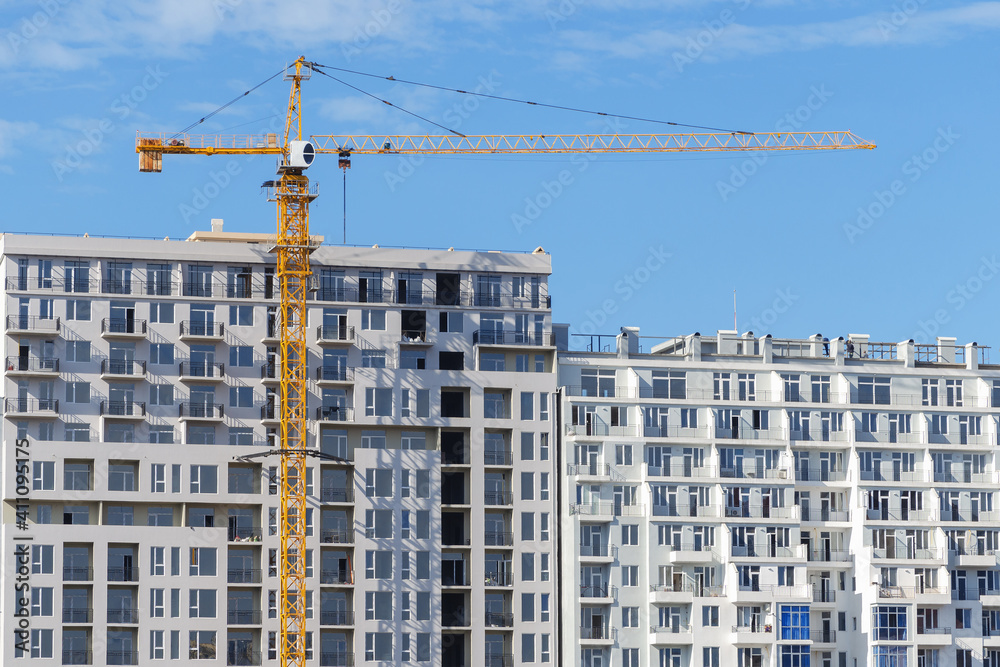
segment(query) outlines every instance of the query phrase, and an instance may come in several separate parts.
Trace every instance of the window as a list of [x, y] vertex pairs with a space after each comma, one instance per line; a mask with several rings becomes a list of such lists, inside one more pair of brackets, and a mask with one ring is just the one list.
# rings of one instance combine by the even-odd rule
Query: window
[[524, 421], [533, 420], [534, 418], [534, 392], [520, 392], [520, 419]]
[[66, 401], [69, 403], [90, 403], [90, 383], [81, 381], [66, 382]]
[[150, 659], [164, 659], [164, 630], [150, 630]]
[[232, 346], [230, 349], [230, 366], [235, 367], [252, 367], [253, 363], [253, 350], [252, 346]]
[[248, 386], [232, 386], [230, 389], [230, 406], [238, 408], [248, 408], [253, 406], [253, 388]]
[[230, 427], [228, 431], [229, 439], [229, 445], [238, 446], [253, 445], [253, 429], [250, 427]]
[[370, 550], [366, 552], [366, 579], [393, 579], [392, 561], [393, 552], [385, 550]]
[[464, 329], [464, 320], [463, 313], [459, 312], [441, 312], [439, 322], [441, 332], [448, 332], [461, 333]]
[[173, 510], [169, 507], [147, 507], [147, 526], [173, 526]]
[[150, 549], [150, 574], [154, 576], [163, 575], [165, 574], [165, 547], [152, 546]]
[[430, 470], [426, 469], [418, 469], [416, 472], [416, 497], [423, 499], [429, 498], [431, 493]]
[[392, 388], [374, 388], [370, 387], [365, 389], [366, 395], [366, 403], [365, 412], [366, 416], [392, 416]]
[[639, 607], [622, 607], [621, 611], [622, 613], [622, 626], [626, 628], [631, 628], [638, 627], [639, 623]]
[[521, 616], [520, 620], [526, 622], [533, 622], [535, 619], [535, 612], [534, 614], [535, 606], [534, 602], [535, 594], [533, 593], [522, 593]]
[[218, 492], [217, 483], [217, 466], [213, 465], [191, 465], [191, 472], [190, 493], [211, 493], [213, 494]]
[[151, 425], [149, 433], [149, 443], [173, 444], [174, 440], [173, 427], [169, 425]]
[[382, 310], [368, 309], [362, 309], [362, 330], [375, 330], [382, 331], [386, 330], [386, 311]]
[[82, 340], [84, 341], [67, 341], [66, 346], [66, 360], [70, 362], [91, 362], [91, 345], [90, 341]]
[[126, 506], [110, 505], [107, 510], [107, 521], [108, 525], [124, 525], [129, 526], [134, 524], [134, 516], [132, 506]]
[[890, 402], [890, 378], [879, 377], [875, 376], [858, 376], [858, 398], [857, 402], [863, 404], [871, 404], [888, 405]]
[[32, 574], [53, 574], [53, 545], [37, 545], [32, 545]]
[[153, 323], [174, 323], [174, 303], [150, 303], [150, 321]]
[[496, 353], [480, 352], [480, 371], [505, 371], [505, 355], [502, 353]]
[[535, 638], [534, 634], [528, 633], [521, 634], [522, 640], [521, 663], [533, 663], [535, 660]]
[[381, 349], [362, 349], [362, 368], [386, 368], [386, 351]]
[[216, 660], [216, 631], [211, 631], [201, 630], [201, 631], [189, 631], [189, 659], [199, 659]]
[[391, 661], [393, 658], [392, 633], [365, 633], [365, 661]]
[[64, 490], [90, 490], [91, 470], [91, 463], [67, 462], [64, 465]]
[[217, 549], [213, 547], [192, 547], [189, 552], [190, 558], [190, 565], [189, 572], [190, 576], [216, 576]]
[[810, 667], [810, 645], [782, 645], [780, 648], [780, 665], [783, 667]]
[[416, 561], [416, 580], [426, 580], [430, 578], [430, 552], [426, 551], [415, 551]]
[[638, 565], [626, 565], [621, 567], [622, 583], [622, 587], [633, 587], [638, 586]]
[[173, 386], [169, 384], [152, 384], [150, 387], [150, 405], [169, 406], [174, 404]]
[[136, 467], [136, 463], [109, 463], [109, 476], [108, 485], [110, 491], [135, 491], [136, 487], [135, 483]]
[[229, 324], [232, 326], [253, 326], [253, 307], [248, 305], [229, 305]]
[[150, 364], [171, 365], [174, 363], [174, 346], [170, 343], [150, 343]]
[[150, 618], [163, 618], [165, 613], [165, 606], [164, 599], [165, 589], [159, 588], [152, 588], [150, 591]]
[[521, 581], [534, 581], [534, 553], [526, 552], [528, 553], [522, 553], [521, 572]]
[[53, 616], [53, 589], [50, 587], [41, 587], [31, 586], [31, 616]]
[[464, 370], [464, 352], [442, 351], [439, 354], [439, 370]]
[[522, 534], [521, 539], [523, 541], [534, 541], [534, 513], [530, 512], [521, 512], [521, 530]]
[[91, 303], [87, 300], [81, 300], [71, 299], [66, 302], [67, 320], [84, 321], [89, 321], [91, 318]]
[[720, 664], [719, 659], [720, 647], [703, 647], [703, 663], [702, 667], [719, 667]]
[[368, 468], [366, 471], [366, 496], [372, 498], [378, 497], [391, 498], [393, 494], [393, 470], [390, 468]]
[[541, 472], [539, 479], [539, 486], [540, 492], [539, 499], [543, 501], [548, 501], [550, 496], [549, 481], [549, 472]]
[[[907, 637], [906, 628], [907, 630], [906, 616], [907, 606], [875, 606], [872, 611], [873, 615], [873, 634], [875, 640], [905, 641]], [[963, 627], [958, 625], [958, 612], [962, 610], [956, 609], [956, 627]]]
[[621, 466], [629, 466], [633, 465], [633, 456], [632, 445], [617, 444], [615, 448], [616, 456], [616, 465]]
[[393, 621], [393, 592], [381, 592], [369, 591], [365, 593], [366, 605], [366, 620], [378, 620]]
[[702, 606], [702, 626], [707, 627], [719, 627], [719, 606], [710, 605]]
[[[31, 629], [31, 641], [30, 650], [32, 658], [53, 658], [53, 630], [49, 629]], [[21, 657], [21, 655], [17, 655], [14, 657]]]
[[521, 472], [521, 500], [534, 500], [534, 473], [528, 472]]
[[33, 461], [33, 490], [54, 490], [54, 473], [55, 465], [53, 461]]
[[639, 648], [622, 648], [622, 659], [621, 663], [622, 667], [639, 667]]
[[366, 536], [370, 539], [387, 539], [393, 537], [393, 510], [387, 509], [385, 510], [366, 510]]
[[216, 618], [216, 591], [213, 589], [191, 589], [189, 592], [189, 618]]
[[956, 649], [956, 667], [972, 667], [973, 663], [973, 652], [969, 649]]
[[540, 522], [539, 537], [540, 541], [549, 541], [550, 537], [550, 514], [546, 512], [540, 513]]
[[[955, 608], [955, 625], [956, 629], [967, 629], [971, 628], [971, 609], [967, 608]], [[904, 625], [905, 623], [905, 617], [904, 619]]]
[[426, 350], [417, 350], [403, 349], [400, 353], [400, 368], [405, 369], [413, 369], [422, 370], [426, 368]]
[[622, 537], [621, 541], [622, 545], [638, 545], [638, 525], [634, 524], [621, 524]]
[[540, 622], [549, 622], [550, 618], [550, 593], [542, 593], [540, 597]]

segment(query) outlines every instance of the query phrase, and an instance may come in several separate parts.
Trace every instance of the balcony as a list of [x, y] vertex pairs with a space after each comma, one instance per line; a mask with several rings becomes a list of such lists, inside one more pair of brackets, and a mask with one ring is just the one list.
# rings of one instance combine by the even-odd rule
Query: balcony
[[736, 603], [772, 602], [777, 599], [783, 601], [809, 603], [812, 598], [811, 586], [805, 584], [792, 586], [762, 585], [752, 583], [739, 585], [736, 592]]
[[504, 570], [494, 571], [487, 571], [484, 576], [484, 586], [489, 587], [513, 587], [513, 576], [511, 562], [506, 562]]
[[659, 646], [676, 646], [693, 644], [693, 632], [690, 625], [675, 625], [671, 626], [650, 626], [651, 644]]
[[809, 638], [811, 639], [814, 646], [817, 644], [836, 644], [836, 631], [832, 630], [820, 631], [812, 630], [809, 634]]
[[327, 384], [350, 383], [354, 381], [355, 369], [352, 367], [334, 366], [322, 366], [317, 368], [316, 379], [319, 384]]
[[940, 520], [943, 522], [968, 522], [972, 523], [985, 522], [993, 522], [1000, 521], [1000, 512], [995, 510], [991, 511], [973, 510], [972, 509], [948, 510], [942, 509], [940, 512]]
[[182, 341], [190, 340], [195, 341], [212, 341], [219, 342], [223, 341], [225, 333], [225, 328], [223, 323], [196, 321], [186, 320], [179, 323], [179, 334]]
[[694, 581], [680, 581], [650, 585], [650, 602], [657, 604], [675, 603], [682, 604], [692, 604], [696, 587]]
[[93, 621], [93, 609], [62, 608], [62, 620], [64, 624], [91, 624]]
[[352, 344], [355, 338], [355, 328], [351, 326], [327, 325], [319, 325], [316, 331], [317, 343], [322, 346], [342, 346]]
[[64, 566], [63, 571], [63, 581], [93, 581], [93, 567], [84, 567]]
[[570, 504], [570, 515], [576, 515], [594, 517], [600, 517], [609, 520], [613, 517], [640, 517], [645, 515], [645, 505], [625, 505], [609, 501], [598, 501], [598, 502]]
[[251, 542], [256, 543], [261, 541], [262, 532], [260, 527], [252, 526], [229, 526], [227, 530], [228, 542]]
[[210, 281], [210, 276], [206, 276], [207, 281], [193, 282], [182, 282], [181, 287], [182, 295], [186, 297], [194, 297], [207, 298], [215, 296], [219, 297], [223, 296], [223, 286], [220, 284], [216, 284]]
[[138, 665], [138, 652], [134, 651], [119, 651], [107, 650], [107, 665]]
[[[918, 646], [946, 647], [952, 645], [953, 640], [951, 627], [923, 627], [919, 616], [916, 631], [916, 642]], [[984, 633], [987, 632], [984, 628]]]
[[833, 588], [825, 589], [814, 586], [812, 593], [812, 601], [818, 604], [835, 603], [836, 599], [836, 592]]
[[998, 472], [987, 472], [943, 471], [935, 470], [933, 474], [934, 483], [976, 484], [979, 485], [994, 485], [998, 483]]
[[227, 575], [227, 582], [233, 584], [259, 584], [262, 580], [262, 573], [261, 569], [229, 569]]
[[318, 421], [333, 422], [354, 422], [354, 413], [353, 408], [349, 408], [340, 406], [321, 406], [316, 408], [316, 418]]
[[847, 472], [842, 470], [837, 471], [826, 469], [797, 468], [795, 471], [796, 481], [800, 483], [816, 483], [843, 482], [847, 481]]
[[581, 561], [611, 562], [617, 553], [617, 547], [611, 547], [607, 544], [596, 544], [586, 545], [580, 544], [579, 549], [580, 557]]
[[771, 644], [774, 640], [774, 635], [772, 629], [772, 625], [761, 622], [754, 622], [749, 625], [741, 625], [733, 626], [732, 630], [736, 637], [735, 644], [739, 645], [752, 644]]
[[103, 359], [101, 363], [100, 371], [103, 378], [143, 378], [146, 373], [146, 361], [134, 361]]
[[328, 585], [353, 585], [353, 573], [348, 570], [337, 569], [335, 570], [321, 570], [320, 577], [321, 584]]
[[333, 487], [325, 486], [320, 488], [320, 494], [322, 502], [329, 503], [346, 503], [353, 502], [354, 495], [352, 487]]
[[321, 542], [327, 544], [354, 544], [354, 531], [346, 528], [341, 528], [337, 529], [323, 529], [321, 532]]
[[354, 667], [354, 654], [350, 652], [320, 652], [320, 667]]
[[231, 646], [227, 653], [227, 665], [232, 666], [258, 666], [262, 664], [262, 656], [260, 651], [245, 650], [241, 647]]
[[492, 467], [509, 467], [513, 465], [513, 458], [512, 451], [508, 450], [486, 450], [484, 453], [484, 465]]
[[58, 334], [60, 330], [60, 318], [50, 318], [28, 317], [8, 315], [6, 319], [6, 329], [8, 334], [31, 335], [39, 335], [52, 336]]
[[607, 584], [597, 584], [595, 585], [580, 585], [580, 598], [588, 604], [611, 604], [618, 596], [618, 588]]
[[4, 399], [4, 409], [5, 413], [8, 417], [29, 418], [44, 418], [53, 417], [59, 413], [59, 401], [55, 399], [11, 398]]
[[893, 560], [930, 560], [935, 561], [944, 560], [945, 556], [944, 550], [939, 548], [909, 548], [905, 545], [895, 547], [872, 547], [872, 557], [876, 560], [888, 559]]
[[280, 378], [281, 368], [279, 363], [264, 363], [261, 367], [261, 379], [266, 383], [274, 382], [275, 383], [280, 382]]
[[100, 406], [100, 415], [110, 418], [133, 419], [144, 419], [146, 415], [146, 405], [144, 402], [126, 401], [101, 401]]
[[487, 506], [509, 506], [513, 504], [512, 494], [508, 491], [486, 491], [484, 494], [484, 504]]
[[514, 663], [513, 654], [486, 653], [484, 656], [484, 667], [514, 667]]
[[914, 588], [913, 597], [918, 604], [939, 605], [949, 604], [951, 601], [951, 593], [949, 589], [942, 587], [918, 586]]
[[414, 348], [429, 347], [434, 344], [428, 338], [426, 330], [406, 329], [402, 329], [400, 336], [399, 343], [401, 346]]
[[849, 510], [835, 510], [820, 508], [814, 508], [802, 513], [802, 521], [823, 522], [823, 523], [832, 522], [845, 522], [849, 521]]
[[728, 506], [724, 506], [724, 517], [730, 518], [773, 519], [799, 519], [799, 515], [798, 506], [782, 507], [777, 507], [761, 505], [750, 505], [749, 503], [738, 507]]
[[637, 437], [640, 433], [641, 429], [641, 425], [611, 425], [603, 423], [592, 423], [588, 424], [574, 424], [566, 425], [565, 430], [567, 436], [586, 437]]
[[123, 582], [137, 582], [139, 575], [139, 568], [133, 567], [108, 567], [107, 572], [108, 581]]
[[613, 629], [606, 625], [592, 625], [590, 626], [580, 626], [580, 632], [579, 639], [586, 642], [612, 643], [614, 639], [613, 634], [617, 634]]
[[514, 623], [513, 618], [513, 614], [508, 612], [496, 612], [486, 611], [484, 621], [486, 628], [513, 628]]
[[139, 613], [138, 609], [109, 609], [107, 612], [107, 624], [135, 624], [139, 622]]
[[184, 361], [179, 363], [179, 373], [181, 382], [198, 382], [221, 381], [225, 379], [225, 365], [222, 363]]
[[668, 545], [664, 547], [668, 552], [669, 562], [673, 564], [690, 564], [707, 565], [713, 562], [718, 562], [718, 555], [711, 545], [697, 544], [686, 543], [688, 544], [680, 544], [676, 549], [672, 546]]
[[194, 421], [210, 421], [221, 422], [224, 418], [224, 405], [219, 403], [199, 402], [181, 402], [178, 407], [180, 419]]
[[787, 480], [794, 479], [791, 468], [776, 468], [772, 469], [764, 468], [734, 468], [724, 467], [720, 469], [720, 477], [724, 478], [743, 479]]
[[495, 331], [491, 330], [478, 330], [473, 333], [473, 344], [483, 346], [516, 347], [530, 346], [535, 347], [554, 347], [555, 344], [553, 333], [536, 332]]
[[354, 624], [354, 612], [339, 610], [334, 610], [330, 611], [320, 611], [320, 624], [326, 626], [349, 626]]
[[107, 339], [113, 338], [130, 339], [141, 339], [145, 337], [147, 333], [147, 321], [124, 318], [105, 318], [101, 320], [101, 336]]
[[681, 463], [681, 464], [666, 466], [652, 466], [646, 463], [646, 475], [652, 477], [668, 477], [691, 478], [708, 478], [717, 476], [716, 469], [712, 466], [707, 466], [695, 467]]
[[804, 545], [785, 546], [777, 546], [766, 544], [760, 544], [751, 546], [731, 545], [731, 557], [736, 558], [763, 558], [786, 559], [805, 559], [805, 549]]
[[706, 517], [717, 518], [721, 517], [722, 507], [714, 505], [691, 505], [684, 503], [679, 504], [653, 505], [652, 510], [652, 516], [675, 517]]
[[230, 625], [261, 625], [261, 612], [258, 610], [233, 610], [231, 609], [227, 611], [227, 623]]
[[486, 531], [484, 534], [484, 546], [503, 547], [509, 547], [513, 546], [513, 533], [504, 531]]
[[59, 358], [45, 358], [22, 356], [11, 356], [6, 358], [6, 364], [7, 374], [13, 376], [54, 376], [58, 375], [59, 369]]

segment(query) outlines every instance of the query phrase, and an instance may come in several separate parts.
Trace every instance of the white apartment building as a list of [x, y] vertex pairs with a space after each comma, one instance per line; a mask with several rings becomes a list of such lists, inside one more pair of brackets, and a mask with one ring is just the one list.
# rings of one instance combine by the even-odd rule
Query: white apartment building
[[[208, 666], [277, 664], [278, 457], [243, 458], [274, 446], [278, 424], [278, 286], [269, 236], [223, 233], [220, 226], [184, 241], [1, 235], [4, 287], [3, 494], [0, 662], [5, 665], [154, 665], [168, 660]], [[315, 283], [309, 304], [309, 448], [329, 457], [312, 459], [308, 480], [308, 664], [327, 666], [409, 664], [453, 667], [556, 663], [556, 469], [552, 442], [556, 352], [547, 286], [551, 258], [540, 249], [527, 254], [320, 246], [312, 255]]]
[[988, 365], [988, 349], [940, 337], [935, 345], [873, 342], [861, 334], [842, 339], [781, 340], [731, 332], [656, 340], [640, 353], [638, 330], [626, 328], [605, 351], [559, 352], [560, 592], [559, 650], [564, 664], [585, 667], [997, 667], [1000, 663], [1000, 514], [997, 452], [1000, 410], [1000, 365]]

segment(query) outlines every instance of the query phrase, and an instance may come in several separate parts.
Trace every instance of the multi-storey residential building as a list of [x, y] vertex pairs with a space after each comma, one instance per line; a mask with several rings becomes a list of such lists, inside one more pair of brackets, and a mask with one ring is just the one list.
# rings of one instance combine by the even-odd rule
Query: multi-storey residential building
[[[3, 442], [3, 558], [0, 662], [5, 664], [157, 664], [160, 660], [223, 665], [275, 664], [277, 656], [278, 457], [259, 456], [277, 443], [279, 359], [277, 329], [279, 287], [268, 236], [224, 233], [220, 227], [182, 242], [2, 235], [5, 350]], [[550, 440], [556, 373], [548, 287], [549, 255], [318, 246], [312, 257], [315, 283], [309, 302], [309, 448], [330, 456], [312, 459], [308, 480], [308, 665], [398, 664], [507, 667], [516, 663], [555, 663], [555, 467]]]
[[1000, 666], [1000, 519], [997, 446], [1000, 409], [1000, 366], [987, 364], [988, 349], [940, 337], [935, 345], [872, 342], [860, 334], [844, 339], [781, 340], [731, 332], [657, 340], [641, 353], [637, 329], [625, 329], [608, 351], [560, 352], [560, 489], [560, 649], [564, 664], [585, 667], [859, 667]]

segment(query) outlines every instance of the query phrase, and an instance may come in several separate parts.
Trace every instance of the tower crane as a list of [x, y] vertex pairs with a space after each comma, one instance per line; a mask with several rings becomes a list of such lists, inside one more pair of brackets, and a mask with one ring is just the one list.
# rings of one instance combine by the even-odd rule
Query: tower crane
[[137, 133], [136, 146], [142, 172], [161, 172], [163, 155], [279, 155], [278, 180], [265, 182], [272, 199], [277, 202], [277, 233], [274, 248], [280, 285], [280, 447], [272, 452], [280, 455], [280, 666], [301, 667], [305, 664], [306, 579], [305, 574], [306, 455], [306, 401], [307, 397], [306, 300], [311, 273], [310, 256], [317, 246], [309, 232], [308, 207], [316, 195], [304, 173], [318, 154], [338, 154], [340, 168], [349, 169], [352, 155], [401, 154], [528, 154], [734, 152], [871, 149], [875, 146], [849, 131], [748, 133], [744, 132], [716, 132], [651, 134], [463, 135], [312, 135], [312, 141], [302, 139], [301, 82], [310, 78], [315, 64], [301, 57], [285, 70], [284, 77], [291, 85], [283, 135], [271, 134], [244, 135]]

